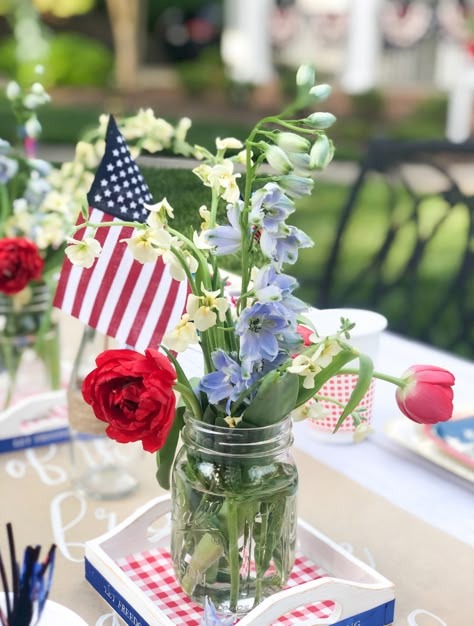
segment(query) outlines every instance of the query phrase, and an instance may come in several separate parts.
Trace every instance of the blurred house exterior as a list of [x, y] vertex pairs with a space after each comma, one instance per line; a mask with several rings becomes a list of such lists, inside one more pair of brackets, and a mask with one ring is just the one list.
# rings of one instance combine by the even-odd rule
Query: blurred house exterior
[[[330, 82], [339, 94], [362, 94], [374, 89], [389, 94], [389, 106], [403, 110], [404, 102], [434, 92], [446, 93], [449, 97], [447, 135], [455, 141], [464, 141], [472, 131], [474, 80], [474, 0], [183, 0], [176, 2], [165, 0], [0, 0], [0, 9], [6, 3], [19, 18], [31, 20], [28, 29], [15, 24], [9, 29], [17, 35], [17, 52], [30, 56], [44, 47], [37, 27], [34, 42], [32, 37], [33, 11], [38, 11], [50, 32], [78, 31], [93, 37], [107, 48], [113, 48], [115, 67], [115, 85], [120, 90], [131, 93], [138, 90], [179, 88], [184, 81], [192, 94], [204, 89], [210, 91], [218, 84], [226, 89], [229, 76], [233, 85], [251, 87], [263, 104], [272, 102], [280, 87], [284, 74], [303, 63], [315, 63], [318, 80]], [[73, 6], [81, 7], [84, 14], [66, 19], [54, 11]], [[223, 79], [224, 72], [215, 61], [220, 55], [228, 77]], [[7, 31], [0, 22], [0, 41]], [[202, 66], [191, 64], [198, 59]], [[30, 34], [21, 39], [21, 32]]]
[[226, 0], [226, 18], [223, 35], [223, 58], [229, 67], [234, 80], [259, 84], [270, 80], [277, 64], [295, 66], [307, 62], [314, 63], [318, 73], [347, 93], [362, 93], [375, 88], [410, 93], [435, 89], [449, 93], [447, 135], [456, 142], [469, 138], [472, 123], [474, 86], [474, 3], [470, 0], [265, 0], [259, 2]]

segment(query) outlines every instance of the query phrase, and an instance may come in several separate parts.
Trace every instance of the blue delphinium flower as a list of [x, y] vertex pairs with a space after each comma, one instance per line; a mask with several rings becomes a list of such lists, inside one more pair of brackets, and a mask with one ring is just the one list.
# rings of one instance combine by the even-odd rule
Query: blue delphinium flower
[[0, 153], [0, 184], [5, 184], [15, 176], [18, 170], [18, 163], [14, 160], [7, 157]]
[[254, 278], [254, 288], [256, 299], [261, 302], [271, 302], [279, 301], [288, 310], [293, 313], [301, 312], [307, 310], [307, 305], [301, 300], [292, 294], [295, 289], [299, 286], [297, 280], [292, 276], [278, 273], [273, 265], [269, 264], [259, 269]]
[[205, 603], [204, 613], [199, 626], [232, 626], [235, 617], [231, 616], [219, 618], [215, 608], [211, 600], [206, 596]]
[[236, 360], [222, 350], [216, 350], [211, 355], [216, 371], [206, 374], [201, 380], [199, 386], [199, 390], [206, 393], [211, 404], [215, 404], [224, 399], [236, 400], [242, 391], [249, 387], [252, 383], [250, 375], [246, 368], [238, 364]]
[[251, 203], [251, 210], [249, 216], [249, 221], [254, 225], [270, 232], [276, 232], [283, 221], [291, 214], [295, 211], [294, 203], [285, 195], [276, 182], [270, 182], [263, 187], [252, 194]]
[[239, 221], [243, 206], [243, 202], [239, 202], [233, 205], [228, 205], [227, 210], [227, 217], [229, 221], [229, 225], [222, 225], [204, 232], [204, 238], [207, 243], [215, 247], [215, 254], [220, 256], [237, 253], [241, 248], [241, 244], [242, 236]]
[[236, 326], [236, 334], [241, 337], [240, 356], [247, 364], [265, 359], [271, 361], [275, 359], [279, 351], [278, 336], [286, 330], [289, 324], [286, 309], [279, 303], [257, 303], [242, 311]]
[[282, 265], [286, 263], [293, 264], [297, 261], [299, 249], [313, 246], [314, 242], [301, 230], [294, 226], [282, 224], [277, 233], [271, 233], [267, 231], [263, 231], [260, 239], [260, 246], [262, 251], [265, 256], [273, 261], [277, 269], [281, 269]]
[[297, 174], [287, 174], [279, 177], [279, 184], [286, 192], [290, 196], [294, 198], [299, 198], [311, 194], [314, 186], [314, 180], [310, 177], [295, 175]]

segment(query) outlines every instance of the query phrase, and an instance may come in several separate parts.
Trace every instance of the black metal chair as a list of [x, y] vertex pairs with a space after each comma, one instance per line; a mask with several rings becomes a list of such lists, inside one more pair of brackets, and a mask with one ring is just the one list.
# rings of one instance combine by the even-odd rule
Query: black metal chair
[[[320, 277], [313, 281], [314, 305], [319, 307], [350, 306], [371, 308], [387, 315], [392, 330], [474, 359], [474, 141], [456, 145], [446, 141], [422, 141], [418, 142], [375, 139], [370, 142], [367, 154], [341, 213], [332, 247]], [[360, 221], [353, 220], [363, 199], [366, 184], [375, 185], [382, 198], [369, 223], [360, 228]], [[350, 254], [355, 245], [360, 249], [357, 255]]]

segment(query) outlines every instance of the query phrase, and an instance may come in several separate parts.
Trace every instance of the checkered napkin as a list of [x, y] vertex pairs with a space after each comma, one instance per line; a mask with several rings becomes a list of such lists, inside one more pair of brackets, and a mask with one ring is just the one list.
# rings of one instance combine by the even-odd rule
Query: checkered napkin
[[[166, 549], [156, 548], [149, 551], [136, 553], [117, 560], [117, 564], [146, 596], [154, 602], [158, 611], [165, 615], [177, 626], [198, 626], [202, 617], [203, 609], [190, 600], [182, 591], [175, 577], [170, 553]], [[274, 622], [274, 626], [292, 626], [302, 620], [312, 618], [326, 618], [331, 615], [334, 605], [333, 601], [324, 601], [303, 607], [281, 617]], [[291, 575], [286, 588], [295, 586], [327, 575], [323, 570], [303, 555], [298, 555]]]

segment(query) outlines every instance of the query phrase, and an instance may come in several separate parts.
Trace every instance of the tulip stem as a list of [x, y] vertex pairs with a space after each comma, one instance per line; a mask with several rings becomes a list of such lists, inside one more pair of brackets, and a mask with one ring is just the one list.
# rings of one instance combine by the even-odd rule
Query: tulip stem
[[[402, 388], [406, 386], [408, 382], [407, 380], [380, 372], [374, 371], [372, 377], [394, 384]], [[348, 374], [358, 374], [359, 370], [356, 368], [345, 368], [340, 370], [337, 375]]]

